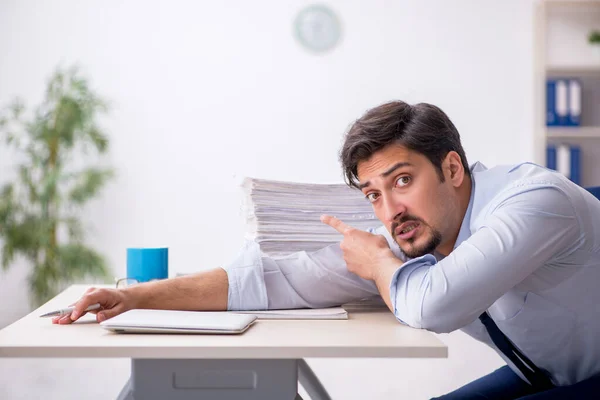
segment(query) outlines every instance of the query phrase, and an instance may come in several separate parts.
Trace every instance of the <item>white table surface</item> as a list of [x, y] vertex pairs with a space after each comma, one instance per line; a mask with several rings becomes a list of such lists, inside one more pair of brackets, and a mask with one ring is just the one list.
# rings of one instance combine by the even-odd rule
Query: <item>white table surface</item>
[[259, 320], [242, 335], [142, 334], [118, 334], [107, 331], [95, 322], [95, 316], [87, 315], [72, 325], [54, 325], [49, 318], [39, 318], [40, 314], [67, 306], [77, 300], [90, 285], [73, 285], [33, 312], [0, 331], [0, 357], [26, 357], [161, 358], [202, 359], [207, 358], [238, 359], [287, 358], [291, 359], [333, 357], [444, 358], [448, 355], [447, 347], [431, 333], [405, 326], [396, 321], [390, 311], [350, 311], [348, 320]]

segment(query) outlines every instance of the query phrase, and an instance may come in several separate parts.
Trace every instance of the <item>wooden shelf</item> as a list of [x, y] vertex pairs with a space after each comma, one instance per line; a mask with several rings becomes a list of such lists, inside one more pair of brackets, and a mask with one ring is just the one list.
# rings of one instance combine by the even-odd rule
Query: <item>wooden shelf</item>
[[570, 138], [600, 138], [600, 127], [592, 127], [546, 127], [546, 134], [547, 138], [569, 139]]
[[545, 0], [543, 3], [549, 8], [575, 7], [596, 7], [600, 6], [600, 0]]
[[549, 76], [559, 77], [564, 76], [600, 76], [600, 65], [593, 65], [589, 66], [546, 66], [546, 75]]

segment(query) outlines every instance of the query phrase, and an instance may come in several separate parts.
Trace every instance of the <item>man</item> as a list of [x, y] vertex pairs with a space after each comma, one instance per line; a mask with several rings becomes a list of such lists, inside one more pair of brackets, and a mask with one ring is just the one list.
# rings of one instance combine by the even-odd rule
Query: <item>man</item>
[[65, 325], [79, 318], [88, 305], [99, 302], [104, 309], [97, 314], [98, 322], [133, 308], [156, 308], [190, 310], [261, 309], [333, 306], [379, 293], [400, 322], [436, 332], [449, 332], [459, 329], [497, 350], [508, 365], [442, 398], [447, 399], [528, 399], [585, 398], [600, 387], [600, 272], [600, 201], [562, 176], [531, 163], [487, 169], [478, 162], [469, 169], [456, 127], [440, 109], [428, 104], [411, 105], [395, 101], [370, 110], [351, 126], [340, 154], [348, 185], [361, 189], [384, 226], [369, 232], [359, 231], [328, 215], [321, 219], [345, 235], [341, 243], [311, 253], [301, 252], [278, 261], [262, 256], [256, 243], [249, 243], [236, 261], [226, 267], [194, 275], [138, 285], [120, 290], [90, 289], [78, 303], [73, 314], [53, 321]]

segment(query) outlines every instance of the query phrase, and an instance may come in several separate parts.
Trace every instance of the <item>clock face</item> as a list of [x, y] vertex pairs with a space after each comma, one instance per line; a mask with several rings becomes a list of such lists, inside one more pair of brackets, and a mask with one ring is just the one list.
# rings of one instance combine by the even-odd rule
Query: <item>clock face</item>
[[341, 25], [335, 13], [330, 9], [322, 5], [313, 5], [305, 8], [300, 11], [297, 16], [294, 23], [295, 36], [303, 46], [312, 51], [318, 53], [325, 52], [334, 48], [341, 38]]

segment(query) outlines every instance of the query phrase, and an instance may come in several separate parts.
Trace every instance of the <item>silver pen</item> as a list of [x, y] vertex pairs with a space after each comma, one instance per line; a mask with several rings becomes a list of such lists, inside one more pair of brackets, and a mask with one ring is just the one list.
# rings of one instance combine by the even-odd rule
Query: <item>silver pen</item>
[[[57, 310], [40, 315], [40, 317], [51, 317], [68, 315], [72, 313], [75, 308], [76, 307], [72, 306], [66, 308]], [[89, 306], [84, 310], [85, 312], [95, 310], [101, 308], [101, 304], [97, 303]]]

